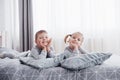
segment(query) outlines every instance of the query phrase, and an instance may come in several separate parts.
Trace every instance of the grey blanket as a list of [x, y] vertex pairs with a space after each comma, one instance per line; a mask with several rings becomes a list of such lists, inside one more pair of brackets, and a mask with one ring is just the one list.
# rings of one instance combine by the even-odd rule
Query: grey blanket
[[[111, 56], [111, 58], [106, 61], [106, 62], [101, 65], [99, 65], [89, 68], [84, 69], [77, 71], [72, 71], [59, 67], [54, 67], [46, 69], [44, 69], [40, 70], [32, 67], [21, 64], [20, 63], [18, 59], [11, 59], [7, 58], [3, 59], [0, 59], [0, 80], [120, 80], [120, 64], [119, 66], [120, 57], [118, 58], [112, 58]], [[118, 60], [115, 60], [116, 59]]]
[[31, 57], [21, 57], [19, 58], [21, 63], [29, 66], [32, 67], [39, 69], [44, 69], [52, 67], [54, 67], [58, 66], [60, 62], [56, 60], [58, 59], [55, 59], [58, 57], [54, 58], [51, 58], [39, 59], [38, 60], [34, 59]]
[[111, 54], [105, 53], [92, 53], [90, 54], [81, 54], [80, 56], [76, 56], [70, 57], [66, 59], [64, 59], [64, 55], [59, 55], [53, 58], [51, 58], [37, 59], [37, 60], [31, 57], [20, 57], [21, 64], [22, 63], [26, 65], [40, 69], [44, 69], [52, 67], [55, 67], [59, 65], [60, 63], [61, 67], [63, 67], [67, 69], [74, 70], [78, 70], [90, 67], [94, 67], [93, 66], [101, 64], [107, 59], [111, 56]]
[[120, 80], [120, 56], [116, 56], [112, 55], [108, 60], [103, 63], [103, 64], [92, 67], [90, 67], [85, 69], [73, 71], [66, 69], [65, 69], [61, 67], [53, 67], [45, 69], [39, 69], [25, 65], [21, 64], [19, 60], [20, 59], [9, 59], [11, 58], [0, 59], [0, 80]]

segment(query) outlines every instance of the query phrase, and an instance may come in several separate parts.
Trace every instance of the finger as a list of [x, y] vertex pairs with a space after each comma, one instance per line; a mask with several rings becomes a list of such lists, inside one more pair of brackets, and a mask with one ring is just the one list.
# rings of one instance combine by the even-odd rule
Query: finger
[[40, 44], [42, 47], [46, 47], [45, 46], [41, 41]]
[[49, 41], [50, 44], [52, 42], [52, 38], [50, 38]]
[[51, 45], [52, 39], [50, 38], [48, 42], [48, 45]]

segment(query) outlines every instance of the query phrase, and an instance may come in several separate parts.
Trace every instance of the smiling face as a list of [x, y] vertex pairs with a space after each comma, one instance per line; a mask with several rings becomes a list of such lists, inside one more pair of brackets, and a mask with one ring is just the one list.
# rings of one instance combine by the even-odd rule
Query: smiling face
[[38, 33], [36, 38], [35, 41], [36, 44], [38, 44], [36, 45], [40, 47], [44, 45], [44, 46], [48, 45], [49, 37], [48, 39], [48, 34], [45, 32], [41, 32], [43, 33]]
[[[77, 47], [80, 47], [83, 41], [83, 35], [81, 33], [77, 32], [75, 34], [74, 32], [71, 36], [70, 40], [69, 41], [77, 45], [79, 46]], [[71, 46], [71, 45], [70, 44], [70, 46]]]

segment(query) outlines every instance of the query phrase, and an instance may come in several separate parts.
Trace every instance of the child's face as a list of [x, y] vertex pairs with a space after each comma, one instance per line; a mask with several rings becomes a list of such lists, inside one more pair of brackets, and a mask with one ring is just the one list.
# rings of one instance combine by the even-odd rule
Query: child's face
[[47, 45], [49, 40], [48, 35], [47, 33], [40, 33], [39, 35], [38, 33], [37, 39], [35, 41], [38, 46], [44, 46], [42, 45], [46, 46]]
[[70, 39], [70, 43], [71, 42], [75, 44], [79, 47], [81, 46], [83, 40], [83, 36], [78, 33], [74, 33], [74, 35], [73, 33]]

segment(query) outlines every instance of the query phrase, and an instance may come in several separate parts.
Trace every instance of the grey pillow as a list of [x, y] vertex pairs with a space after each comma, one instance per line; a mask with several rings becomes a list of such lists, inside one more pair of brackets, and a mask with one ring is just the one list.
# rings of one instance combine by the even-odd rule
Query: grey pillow
[[22, 52], [19, 52], [13, 49], [11, 49], [4, 47], [0, 47], [0, 58], [4, 58], [8, 57], [9, 58], [13, 58], [26, 57], [30, 54], [30, 50]]
[[83, 54], [79, 56], [72, 57], [68, 58], [61, 62], [61, 66], [68, 69], [73, 70], [78, 70], [90, 67], [94, 67], [93, 66], [101, 64], [113, 54], [107, 53], [92, 53], [90, 54]]
[[6, 53], [7, 54], [15, 54], [20, 53], [18, 51], [4, 47], [0, 47], [0, 54]]
[[4, 47], [0, 47], [0, 58], [6, 58], [7, 57], [12, 59], [16, 57], [14, 56], [19, 53], [18, 51]]

